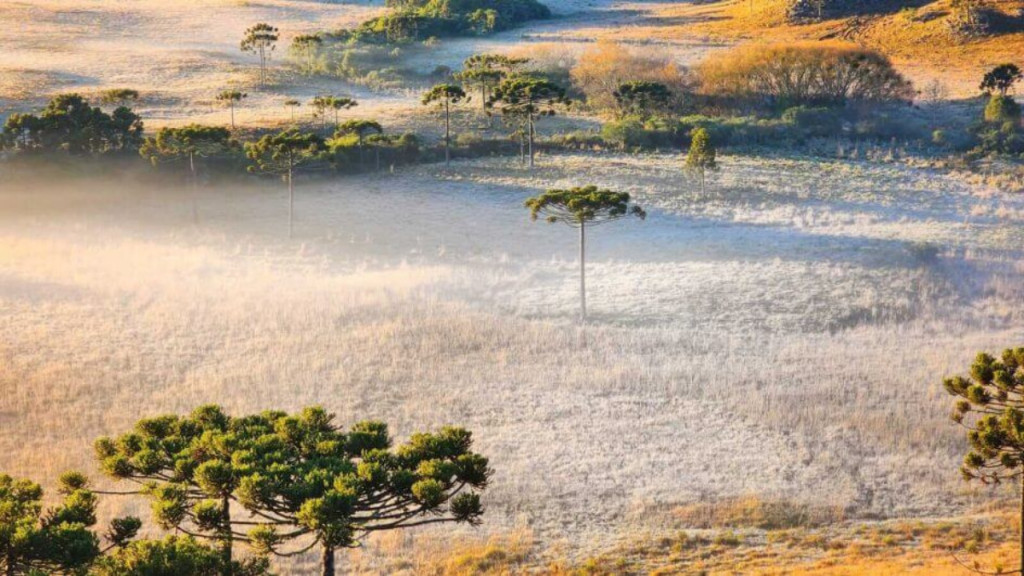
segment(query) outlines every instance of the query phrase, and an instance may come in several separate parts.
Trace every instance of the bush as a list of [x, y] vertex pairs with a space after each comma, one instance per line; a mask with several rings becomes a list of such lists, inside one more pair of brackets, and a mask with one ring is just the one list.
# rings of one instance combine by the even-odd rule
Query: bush
[[605, 124], [602, 128], [601, 137], [607, 143], [628, 149], [654, 149], [668, 147], [679, 147], [681, 139], [677, 124], [669, 125], [663, 122], [645, 121], [635, 116], [630, 116], [617, 121]]
[[989, 123], [1002, 124], [1006, 122], [1019, 122], [1021, 117], [1021, 107], [1011, 96], [995, 94], [990, 99], [984, 110], [984, 120]]
[[631, 52], [621, 45], [610, 41], [602, 41], [584, 52], [570, 72], [572, 83], [586, 98], [587, 103], [596, 109], [609, 110], [615, 108], [617, 104], [614, 93], [623, 83], [637, 81], [651, 82], [661, 84], [668, 88], [676, 97], [674, 104], [679, 105], [681, 95], [689, 90], [685, 72], [669, 59], [641, 56]]
[[828, 107], [818, 107], [798, 106], [786, 109], [780, 118], [785, 122], [791, 124], [798, 128], [807, 136], [822, 137], [834, 136], [842, 131], [843, 118], [840, 110]]
[[758, 45], [737, 48], [708, 60], [698, 70], [702, 93], [710, 96], [731, 98], [738, 101], [779, 108], [803, 105], [841, 105], [851, 101], [890, 102], [910, 101], [915, 96], [910, 82], [897, 72], [887, 58], [878, 52], [848, 44], [806, 43], [802, 44]]

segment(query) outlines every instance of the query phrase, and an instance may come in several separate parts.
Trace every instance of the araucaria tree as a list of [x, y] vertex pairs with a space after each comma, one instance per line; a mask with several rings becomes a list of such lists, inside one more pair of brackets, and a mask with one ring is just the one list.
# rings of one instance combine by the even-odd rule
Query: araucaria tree
[[231, 118], [231, 127], [233, 131], [235, 128], [235, 106], [248, 96], [247, 94], [240, 91], [231, 89], [223, 91], [216, 96], [217, 101], [224, 103], [229, 107]]
[[326, 149], [324, 139], [316, 134], [300, 132], [294, 128], [275, 134], [264, 135], [259, 141], [245, 143], [246, 156], [251, 160], [249, 171], [255, 173], [278, 175], [287, 181], [289, 201], [288, 220], [288, 235], [290, 239], [293, 235], [294, 193], [293, 181], [296, 170], [311, 163], [321, 160]]
[[525, 58], [517, 58], [496, 54], [476, 54], [466, 59], [463, 64], [463, 70], [456, 75], [457, 80], [468, 86], [475, 86], [479, 91], [482, 110], [485, 115], [487, 114], [487, 103], [490, 93], [501, 81], [517, 72], [521, 66], [529, 61]]
[[147, 138], [140, 149], [140, 154], [155, 165], [165, 162], [173, 162], [187, 160], [186, 166], [192, 191], [193, 222], [199, 222], [198, 201], [195, 191], [198, 186], [198, 178], [196, 164], [196, 158], [224, 156], [239, 148], [236, 142], [231, 139], [230, 132], [225, 127], [191, 124], [179, 128], [165, 127], [160, 129], [155, 137]]
[[1010, 63], [1006, 63], [995, 67], [985, 74], [979, 88], [983, 92], [990, 95], [995, 93], [1000, 96], [1005, 97], [1015, 84], [1024, 79], [1024, 74], [1017, 65]]
[[450, 164], [450, 140], [451, 106], [468, 99], [466, 93], [460, 86], [449, 84], [440, 84], [434, 86], [427, 92], [423, 95], [422, 102], [425, 105], [437, 104], [443, 112], [444, 124], [444, 138], [445, 160], [446, 166]]
[[555, 115], [557, 108], [569, 105], [564, 88], [548, 80], [526, 76], [514, 76], [503, 81], [494, 91], [488, 102], [488, 108], [498, 108], [503, 114], [515, 120], [518, 125], [527, 135], [529, 163], [531, 169], [534, 165], [534, 141], [536, 133], [535, 124], [537, 118]]
[[[970, 377], [957, 376], [945, 379], [943, 385], [946, 391], [957, 398], [951, 418], [966, 429], [970, 450], [964, 459], [961, 471], [964, 478], [969, 481], [976, 480], [988, 485], [997, 485], [1007, 481], [1018, 482], [1020, 520], [1024, 523], [1024, 348], [1004, 350], [999, 360], [983, 352], [977, 356], [970, 369]], [[1000, 573], [1005, 574], [1021, 574], [1024, 569], [1024, 530], [1020, 538], [1020, 569]]]
[[308, 408], [293, 416], [279, 411], [233, 418], [214, 406], [206, 406], [187, 417], [165, 416], [139, 421], [134, 430], [116, 439], [101, 439], [96, 445], [103, 469], [118, 478], [136, 482], [152, 500], [154, 516], [163, 526], [220, 544], [222, 574], [240, 574], [238, 561], [233, 560], [233, 543], [243, 541], [261, 554], [296, 555], [320, 546], [322, 575], [335, 575], [335, 552], [340, 548], [353, 546], [370, 533], [443, 522], [478, 523], [483, 510], [476, 490], [485, 488], [491, 473], [487, 459], [471, 451], [471, 433], [459, 428], [444, 428], [433, 434], [414, 434], [408, 443], [394, 450], [385, 424], [365, 421], [343, 431], [322, 408]]
[[100, 96], [101, 103], [114, 106], [126, 106], [139, 100], [140, 94], [137, 90], [125, 88], [115, 88], [103, 91]]
[[[49, 574], [83, 574], [85, 570], [103, 551], [99, 537], [89, 529], [96, 524], [96, 495], [89, 490], [87, 480], [80, 474], [71, 472], [61, 476], [59, 492], [64, 498], [57, 507], [44, 511], [42, 506], [43, 492], [39, 484], [0, 474], [0, 572], [6, 576]], [[122, 546], [135, 536], [142, 524], [137, 518], [127, 517], [113, 520], [107, 533], [109, 544], [106, 549]]]
[[705, 195], [705, 175], [707, 170], [713, 170], [717, 169], [716, 157], [716, 150], [711, 142], [710, 137], [706, 129], [702, 128], [697, 128], [692, 134], [689, 152], [687, 156], [685, 165], [687, 170], [699, 174], [701, 186], [701, 194]]
[[610, 222], [633, 215], [643, 220], [647, 213], [639, 206], [632, 202], [629, 193], [615, 192], [591, 185], [566, 190], [554, 189], [526, 200], [525, 207], [529, 209], [532, 221], [541, 218], [550, 223], [562, 223], [579, 229], [580, 291], [580, 320], [585, 321], [587, 316], [586, 297], [585, 264], [586, 227]]
[[293, 57], [299, 61], [300, 70], [306, 74], [312, 75], [318, 70], [317, 59], [319, 50], [323, 43], [322, 38], [318, 35], [299, 35], [292, 40], [291, 49]]
[[267, 64], [275, 48], [279, 37], [277, 28], [265, 23], [258, 23], [247, 29], [240, 44], [240, 49], [244, 52], [254, 53], [258, 56], [260, 68], [259, 82], [261, 86], [266, 84], [267, 78]]
[[631, 116], [636, 116], [642, 119], [646, 119], [667, 109], [672, 98], [672, 92], [662, 83], [646, 81], [631, 81], [619, 85], [613, 93], [619, 112], [620, 117]]

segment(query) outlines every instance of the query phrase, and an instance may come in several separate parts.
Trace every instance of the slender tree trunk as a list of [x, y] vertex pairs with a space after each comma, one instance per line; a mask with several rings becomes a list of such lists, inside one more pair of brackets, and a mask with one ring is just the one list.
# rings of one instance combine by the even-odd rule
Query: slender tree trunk
[[321, 576], [335, 576], [335, 551], [333, 546], [324, 545], [322, 550], [321, 567]]
[[190, 179], [191, 183], [190, 189], [191, 193], [193, 224], [198, 224], [199, 220], [198, 207], [198, 185], [194, 161], [194, 152], [190, 152], [189, 155]]
[[13, 556], [9, 549], [5, 558], [5, 576], [15, 576], [15, 566]]
[[705, 179], [705, 171], [704, 167], [700, 167], [701, 183], [701, 195], [703, 198], [706, 194]]
[[450, 143], [450, 107], [449, 100], [445, 99], [445, 158], [446, 166], [450, 166], [450, 153], [449, 149]]
[[288, 221], [288, 237], [290, 240], [293, 236], [293, 224], [294, 202], [293, 170], [293, 164], [292, 160], [289, 160], [289, 164], [287, 176], [289, 198]]
[[520, 156], [520, 162], [521, 166], [525, 165], [526, 161], [525, 140], [526, 136], [525, 131], [525, 127], [521, 126], [519, 130]]
[[223, 512], [222, 521], [223, 525], [221, 528], [222, 532], [221, 536], [222, 540], [222, 559], [224, 563], [223, 570], [224, 576], [232, 576], [233, 539], [231, 532], [230, 505], [229, 498], [225, 495], [222, 499]]
[[528, 132], [529, 154], [529, 165], [531, 169], [534, 168], [535, 163], [534, 160], [534, 121], [531, 113], [528, 117], [528, 127], [527, 125]]
[[231, 125], [233, 131], [235, 128], [234, 101], [233, 103], [233, 99], [230, 103], [229, 107], [231, 116]]
[[580, 321], [585, 322], [587, 317], [586, 302], [585, 267], [585, 221], [581, 220], [579, 230], [580, 230], [579, 243], [580, 275]]

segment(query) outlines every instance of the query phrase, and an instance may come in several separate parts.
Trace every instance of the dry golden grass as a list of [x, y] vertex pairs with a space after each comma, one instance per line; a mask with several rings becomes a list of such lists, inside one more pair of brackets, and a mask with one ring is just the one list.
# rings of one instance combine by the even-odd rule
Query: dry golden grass
[[[701, 39], [709, 45], [752, 41], [785, 43], [842, 39], [881, 51], [892, 58], [900, 70], [920, 87], [935, 78], [941, 78], [954, 96], [974, 95], [981, 72], [1024, 52], [1024, 32], [993, 35], [966, 42], [956, 42], [947, 32], [945, 17], [949, 10], [948, 0], [933, 2], [912, 11], [793, 23], [786, 21], [781, 0], [728, 0], [714, 3], [666, 3], [650, 7], [648, 14], [635, 25], [614, 29], [601, 30], [589, 29], [575, 31], [579, 37], [604, 37], [644, 44], [685, 42]], [[1003, 0], [996, 3], [997, 9], [1010, 13], [1024, 7], [1021, 0]]]

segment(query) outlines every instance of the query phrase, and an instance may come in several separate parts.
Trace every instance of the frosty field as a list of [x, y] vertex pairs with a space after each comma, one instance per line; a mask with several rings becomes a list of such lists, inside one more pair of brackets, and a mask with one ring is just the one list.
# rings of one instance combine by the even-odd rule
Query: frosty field
[[[1021, 329], [1020, 204], [957, 177], [901, 165], [786, 157], [726, 157], [705, 198], [680, 174], [678, 156], [546, 155], [532, 174], [509, 160], [470, 161], [299, 186], [295, 240], [286, 240], [286, 199], [279, 186], [205, 189], [198, 200], [199, 224], [193, 224], [189, 196], [182, 190], [148, 188], [126, 193], [132, 182], [32, 189], [9, 186], [0, 195], [0, 424], [0, 469], [49, 481], [68, 466], [94, 471], [90, 447], [94, 437], [126, 430], [138, 417], [214, 402], [236, 411], [323, 405], [345, 420], [385, 419], [399, 436], [453, 422], [471, 429], [497, 472], [486, 497], [485, 534], [526, 526], [548, 542], [566, 540], [584, 549], [605, 544], [624, 532], [671, 522], [672, 505], [746, 495], [840, 506], [849, 517], [917, 517], [957, 513], [977, 498], [956, 477], [963, 434], [947, 420], [948, 404], [939, 378], [964, 368], [976, 351], [1017, 345]], [[571, 228], [530, 222], [521, 201], [542, 188], [589, 182], [635, 193], [651, 216], [595, 229], [589, 243], [590, 324], [576, 325], [575, 235]]]

